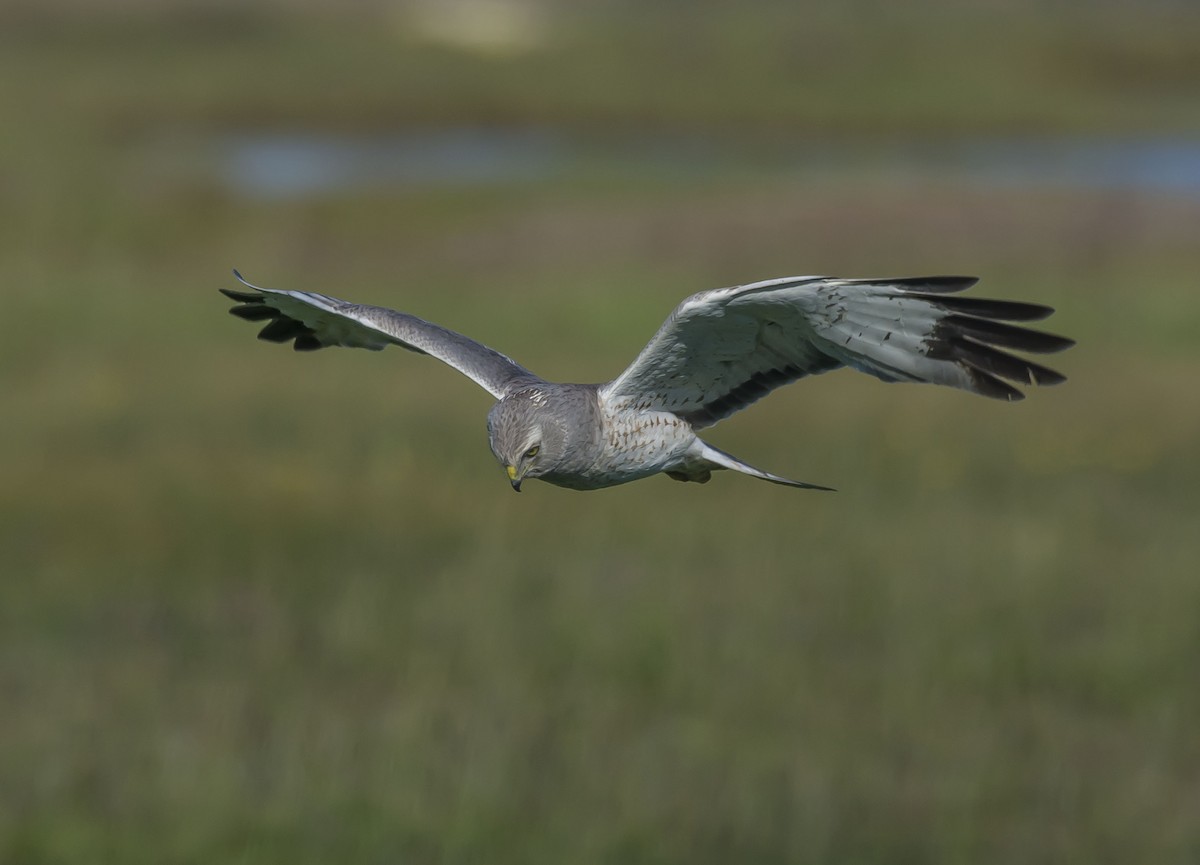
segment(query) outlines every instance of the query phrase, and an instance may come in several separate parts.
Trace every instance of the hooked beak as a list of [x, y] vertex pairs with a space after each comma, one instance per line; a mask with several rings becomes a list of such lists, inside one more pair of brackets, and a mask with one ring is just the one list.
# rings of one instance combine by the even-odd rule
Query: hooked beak
[[520, 492], [522, 479], [518, 474], [516, 467], [511, 465], [506, 465], [506, 471], [512, 487], [516, 492]]

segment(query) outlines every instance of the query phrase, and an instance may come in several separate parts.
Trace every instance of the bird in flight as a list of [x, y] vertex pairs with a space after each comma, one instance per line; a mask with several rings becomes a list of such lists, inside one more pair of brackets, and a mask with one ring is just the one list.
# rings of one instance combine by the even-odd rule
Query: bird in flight
[[955, 387], [992, 398], [1016, 402], [1025, 396], [1012, 383], [1046, 385], [1064, 382], [1064, 375], [1009, 352], [1054, 353], [1073, 346], [1073, 340], [1009, 323], [1044, 320], [1054, 309], [1039, 304], [958, 296], [977, 281], [974, 277], [940, 276], [887, 279], [844, 279], [821, 276], [787, 277], [701, 292], [680, 303], [626, 370], [603, 385], [548, 382], [497, 351], [460, 334], [407, 313], [348, 302], [312, 292], [261, 288], [247, 283], [235, 269], [234, 274], [250, 291], [219, 289], [237, 303], [229, 312], [243, 319], [266, 322], [258, 338], [308, 351], [334, 346], [380, 350], [391, 345], [435, 357], [473, 380], [497, 399], [488, 414], [489, 445], [516, 492], [530, 477], [576, 490], [601, 489], [663, 472], [676, 481], [708, 482], [714, 470], [732, 470], [778, 484], [808, 489], [830, 489], [765, 472], [703, 441], [697, 434], [782, 386], [807, 376], [846, 366], [890, 382], [927, 382]]

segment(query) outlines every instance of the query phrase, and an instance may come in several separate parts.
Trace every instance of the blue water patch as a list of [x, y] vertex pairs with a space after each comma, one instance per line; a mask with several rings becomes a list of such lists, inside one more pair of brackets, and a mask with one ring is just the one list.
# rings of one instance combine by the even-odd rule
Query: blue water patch
[[237, 190], [254, 197], [274, 198], [313, 195], [376, 187], [465, 186], [528, 182], [542, 178], [566, 166], [566, 160], [558, 141], [546, 134], [534, 131], [459, 130], [446, 132], [420, 132], [374, 138], [357, 138], [318, 134], [249, 134], [228, 136], [222, 143], [222, 178]]
[[990, 184], [1115, 189], [1200, 197], [1200, 140], [1117, 138], [1011, 138], [896, 142], [799, 142], [793, 147], [742, 149], [729, 143], [677, 136], [644, 136], [604, 142], [589, 141], [547, 130], [478, 128], [446, 131], [421, 131], [374, 137], [357, 137], [297, 133], [232, 135], [222, 140], [220, 174], [223, 181], [242, 194], [256, 198], [285, 198], [379, 189], [427, 188], [531, 183], [583, 170], [636, 177], [651, 175], [703, 177], [740, 170], [779, 176], [857, 173]]
[[973, 143], [958, 154], [962, 169], [968, 175], [995, 182], [1018, 184], [1034, 183], [1172, 193], [1188, 196], [1200, 196], [1200, 141], [1071, 139], [1039, 141], [1021, 140], [1004, 140]]

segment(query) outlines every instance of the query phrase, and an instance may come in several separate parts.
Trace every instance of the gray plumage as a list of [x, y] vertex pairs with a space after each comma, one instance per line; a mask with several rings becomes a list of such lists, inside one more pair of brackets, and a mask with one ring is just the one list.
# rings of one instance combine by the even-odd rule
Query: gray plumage
[[774, 389], [806, 376], [848, 365], [886, 381], [930, 382], [1010, 401], [1024, 398], [1014, 384], [1057, 384], [1064, 376], [1004, 349], [1050, 354], [1074, 345], [1070, 339], [1010, 324], [1043, 319], [1054, 311], [1043, 305], [954, 296], [975, 283], [975, 278], [950, 276], [873, 280], [809, 276], [783, 278], [703, 292], [687, 298], [672, 313], [630, 366], [614, 380], [604, 384], [559, 384], [546, 381], [504, 355], [462, 335], [403, 312], [346, 302], [316, 293], [258, 288], [233, 272], [252, 292], [220, 290], [239, 304], [229, 311], [240, 318], [265, 322], [260, 339], [292, 343], [298, 352], [338, 345], [376, 350], [392, 345], [431, 355], [465, 374], [498, 399], [488, 414], [489, 445], [517, 491], [526, 477], [580, 490], [611, 486], [662, 472], [677, 480], [706, 482], [714, 470], [729, 469], [790, 487], [828, 489], [761, 471], [704, 442], [695, 434], [756, 401]]

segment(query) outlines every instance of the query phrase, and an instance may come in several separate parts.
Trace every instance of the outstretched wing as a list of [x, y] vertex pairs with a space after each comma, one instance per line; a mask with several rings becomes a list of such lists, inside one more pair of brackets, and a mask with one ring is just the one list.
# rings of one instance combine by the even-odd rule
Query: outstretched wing
[[1040, 353], [1058, 352], [1073, 345], [1072, 340], [1004, 322], [1042, 320], [1054, 311], [1043, 305], [950, 296], [975, 284], [974, 277], [944, 276], [875, 280], [808, 276], [777, 279], [699, 293], [681, 302], [632, 364], [616, 379], [601, 388], [602, 398], [675, 413], [699, 427], [709, 426], [760, 399], [774, 389], [805, 376], [847, 365], [887, 381], [931, 382], [1013, 402], [1024, 395], [1005, 380], [1026, 384], [1054, 384], [1065, 380], [1063, 375], [1001, 349]]
[[249, 283], [235, 269], [234, 276], [254, 292], [219, 289], [223, 294], [238, 302], [229, 312], [246, 320], [267, 322], [258, 335], [260, 339], [281, 343], [292, 341], [295, 351], [309, 351], [331, 346], [355, 347], [376, 350], [393, 345], [437, 358], [470, 378], [499, 399], [515, 386], [542, 381], [538, 377], [502, 354], [460, 334], [411, 315], [385, 308], [350, 303], [317, 293], [260, 288]]

